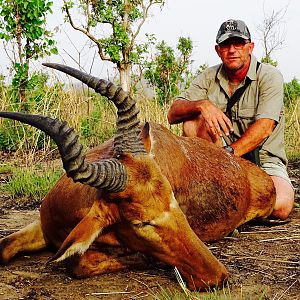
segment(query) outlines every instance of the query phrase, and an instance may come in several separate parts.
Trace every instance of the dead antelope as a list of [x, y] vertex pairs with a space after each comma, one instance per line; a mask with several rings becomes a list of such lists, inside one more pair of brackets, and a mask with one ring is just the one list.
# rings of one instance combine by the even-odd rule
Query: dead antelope
[[[228, 276], [228, 272], [203, 243], [220, 239], [242, 224], [256, 217], [266, 217], [271, 213], [275, 199], [275, 191], [270, 177], [252, 163], [229, 154], [224, 150], [198, 138], [177, 137], [161, 125], [150, 123], [139, 127], [137, 103], [121, 89], [106, 81], [101, 80], [66, 66], [54, 64], [44, 64], [75, 77], [112, 101], [117, 107], [116, 135], [113, 139], [89, 151], [85, 156], [74, 130], [58, 120], [43, 116], [9, 112], [0, 112], [0, 117], [11, 118], [37, 127], [53, 138], [58, 147], [66, 173], [46, 196], [41, 205], [40, 219], [21, 230], [0, 240], [0, 262], [5, 265], [19, 252], [41, 250], [49, 246], [55, 246], [58, 250], [51, 261], [61, 261], [69, 258], [73, 275], [83, 277], [115, 271], [135, 266], [135, 261], [130, 257], [138, 251], [147, 254], [178, 268], [192, 290], [221, 285]], [[129, 248], [128, 256], [118, 255], [118, 251]], [[107, 251], [108, 247], [119, 250], [115, 252]]]

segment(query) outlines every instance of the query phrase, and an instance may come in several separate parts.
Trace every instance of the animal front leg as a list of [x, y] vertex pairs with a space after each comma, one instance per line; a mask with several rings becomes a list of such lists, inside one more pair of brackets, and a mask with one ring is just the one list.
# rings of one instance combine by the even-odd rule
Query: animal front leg
[[0, 264], [4, 265], [8, 263], [15, 255], [21, 252], [31, 252], [41, 250], [47, 246], [42, 229], [40, 221], [37, 221], [30, 224], [24, 228], [4, 238], [0, 239]]
[[75, 254], [79, 254], [82, 255], [102, 232], [103, 229], [115, 223], [119, 220], [119, 213], [118, 209], [116, 205], [112, 203], [107, 203], [103, 200], [98, 200], [94, 202], [94, 203], [89, 212], [78, 224], [70, 233], [65, 240], [56, 254], [52, 257], [50, 261], [55, 261], [57, 262], [62, 261], [71, 256]]

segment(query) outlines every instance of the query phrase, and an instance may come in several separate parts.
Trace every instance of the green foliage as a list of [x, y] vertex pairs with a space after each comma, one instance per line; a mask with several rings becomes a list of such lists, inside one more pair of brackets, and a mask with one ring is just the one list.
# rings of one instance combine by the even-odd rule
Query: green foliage
[[295, 102], [299, 100], [300, 98], [300, 84], [298, 80], [299, 79], [293, 78], [290, 82], [284, 83], [284, 103], [286, 107], [289, 107], [295, 104]]
[[34, 201], [34, 203], [31, 200], [31, 204], [39, 204], [44, 197], [47, 193], [54, 185], [63, 173], [62, 170], [55, 170], [52, 168], [47, 167], [37, 166], [37, 168], [15, 167], [10, 167], [9, 171], [13, 173], [12, 174], [8, 182], [4, 185], [3, 185], [2, 189], [10, 198], [14, 199], [18, 197], [24, 197]]
[[144, 76], [148, 83], [155, 87], [156, 93], [160, 103], [164, 104], [168, 103], [178, 94], [180, 90], [187, 88], [193, 76], [192, 72], [188, 69], [192, 63], [191, 58], [193, 47], [191, 39], [189, 38], [180, 37], [177, 46], [177, 54], [172, 47], [168, 46], [164, 40], [156, 45], [156, 52], [154, 59], [145, 63], [145, 71]]
[[[39, 72], [33, 72], [28, 80], [25, 88], [26, 96], [26, 103], [22, 103], [19, 98], [18, 91], [18, 86], [19, 80], [15, 80], [16, 76], [13, 78], [11, 86], [8, 86], [6, 90], [7, 92], [7, 97], [6, 101], [8, 101], [7, 105], [9, 106], [11, 110], [20, 111], [24, 110], [27, 112], [35, 112], [36, 110], [40, 110], [40, 106], [48, 106], [52, 104], [48, 101], [52, 98], [47, 98], [46, 102], [42, 102], [45, 100], [46, 94], [49, 89], [47, 86], [47, 82], [49, 77], [47, 73]], [[19, 72], [20, 76], [22, 78], [22, 71]], [[53, 88], [53, 92], [56, 90]]]
[[299, 160], [300, 156], [300, 106], [300, 84], [297, 78], [293, 78], [290, 82], [284, 83], [284, 100], [286, 120], [285, 133], [285, 143], [286, 147], [285, 147], [288, 158], [291, 161], [295, 160]]
[[22, 56], [36, 59], [44, 54], [49, 55], [53, 52], [57, 54], [57, 50], [54, 45], [56, 43], [51, 38], [51, 33], [44, 29], [46, 21], [46, 16], [48, 13], [52, 13], [51, 7], [53, 2], [45, 0], [18, 0], [10, 1], [0, 0], [0, 14], [1, 18], [0, 27], [0, 38], [9, 41], [16, 39], [17, 35], [20, 34], [21, 38], [25, 40]]
[[[81, 121], [80, 128], [81, 135], [87, 144], [92, 145], [98, 144], [103, 142], [107, 140], [113, 136], [115, 132], [114, 119], [115, 121], [115, 107], [108, 101], [103, 97], [102, 97], [94, 93], [90, 99], [90, 104], [92, 107], [90, 114], [82, 117]], [[111, 122], [107, 123], [107, 120], [111, 120]], [[99, 126], [99, 122], [101, 122], [101, 126]]]
[[27, 63], [24, 63], [23, 65], [19, 63], [15, 63], [14, 66], [15, 74], [12, 80], [12, 85], [14, 88], [18, 88], [20, 85], [20, 83], [26, 81], [28, 76], [29, 67]]
[[[92, 8], [91, 12], [88, 16], [88, 26], [95, 27], [100, 24], [105, 24], [109, 26], [110, 34], [103, 38], [97, 39], [103, 49], [105, 54], [109, 56], [110, 60], [115, 63], [135, 63], [138, 59], [140, 54], [140, 50], [147, 47], [147, 44], [141, 44], [131, 45], [132, 37], [132, 30], [135, 25], [141, 21], [144, 15], [144, 6], [143, 2], [163, 3], [163, 1], [144, 1], [138, 2], [128, 1], [127, 7], [124, 0], [117, 0], [113, 1], [109, 0], [99, 0], [95, 1], [92, 1]], [[88, 5], [86, 1], [80, 1], [81, 5], [83, 8]], [[84, 11], [88, 11], [86, 7]]]
[[264, 58], [263, 56], [261, 60], [262, 63], [266, 63], [275, 66], [273, 67], [277, 67], [278, 63], [278, 62], [273, 60], [270, 55], [271, 54], [267, 54]]
[[17, 148], [17, 142], [19, 139], [19, 135], [16, 129], [13, 125], [13, 122], [10, 120], [4, 120], [1, 125], [0, 130], [0, 150], [3, 151], [15, 151]]
[[204, 70], [208, 68], [210, 66], [206, 63], [205, 63], [201, 65], [200, 65], [196, 71], [195, 74], [195, 76], [199, 75], [204, 72]]
[[25, 101], [25, 89], [28, 79], [30, 60], [40, 58], [52, 54], [57, 54], [57, 49], [51, 33], [45, 29], [46, 17], [48, 13], [52, 13], [51, 8], [53, 4], [51, 1], [43, 0], [18, 0], [10, 1], [0, 0], [0, 39], [16, 44], [18, 52], [13, 59], [13, 68], [15, 72], [13, 80], [13, 86], [19, 89], [21, 101]]
[[[26, 110], [26, 112], [36, 114], [47, 114], [58, 106], [61, 87], [62, 86], [56, 85], [50, 88], [47, 85], [48, 75], [41, 72], [34, 72], [29, 80], [26, 88], [27, 98], [29, 100], [25, 103], [20, 102], [14, 86], [12, 85], [3, 87], [2, 108], [1, 110], [16, 111]], [[0, 151], [17, 151], [18, 149], [27, 150], [33, 148], [37, 150], [45, 148], [45, 145], [49, 145], [46, 147], [52, 147], [54, 144], [49, 137], [46, 137], [44, 133], [34, 127], [30, 126], [4, 118], [0, 118]]]
[[[5, 119], [2, 123], [0, 127], [0, 151], [16, 151], [21, 148], [25, 148], [27, 152], [31, 148], [38, 150], [44, 148], [45, 143], [49, 143], [50, 138], [45, 135], [44, 133], [33, 127], [17, 122], [11, 120]], [[51, 146], [54, 142], [50, 142]]]
[[[16, 111], [20, 111], [25, 108], [27, 113], [46, 115], [59, 118], [68, 122], [70, 127], [74, 127], [77, 132], [81, 133], [82, 140], [83, 144], [90, 146], [98, 144], [112, 137], [115, 131], [115, 125], [116, 111], [114, 105], [109, 101], [98, 94], [87, 91], [82, 92], [78, 90], [66, 92], [62, 84], [55, 84], [50, 87], [47, 85], [48, 75], [41, 72], [34, 72], [27, 84], [26, 91], [28, 100], [25, 104], [20, 102], [13, 86], [2, 86], [2, 95], [1, 110]], [[6, 151], [10, 152], [15, 151], [22, 152], [24, 156], [33, 155], [36, 151], [49, 152], [53, 151], [56, 147], [55, 143], [41, 131], [34, 127], [4, 118], [0, 118], [0, 151]]]
[[[164, 5], [165, 0], [146, 0], [136, 1], [114, 0], [96, 0], [92, 1], [76, 0], [64, 1], [64, 5], [63, 9], [66, 13], [66, 19], [74, 29], [84, 33], [97, 47], [101, 59], [113, 62], [116, 66], [120, 74], [120, 81], [122, 87], [129, 91], [131, 87], [131, 82], [130, 72], [133, 65], [139, 65], [141, 60], [149, 49], [149, 43], [138, 43], [136, 39], [140, 32], [141, 28], [148, 16], [150, 7], [156, 4]], [[83, 14], [87, 24], [78, 26], [72, 17], [71, 9], [76, 9]], [[101, 36], [96, 36], [97, 28], [98, 30], [101, 24]]]

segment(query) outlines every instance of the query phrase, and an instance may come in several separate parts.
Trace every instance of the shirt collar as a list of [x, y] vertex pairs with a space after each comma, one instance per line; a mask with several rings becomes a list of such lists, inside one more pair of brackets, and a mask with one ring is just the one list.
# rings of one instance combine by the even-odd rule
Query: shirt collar
[[253, 55], [251, 55], [251, 60], [250, 64], [246, 77], [247, 77], [252, 80], [252, 81], [257, 79], [257, 71], [256, 73], [257, 60], [255, 56]]

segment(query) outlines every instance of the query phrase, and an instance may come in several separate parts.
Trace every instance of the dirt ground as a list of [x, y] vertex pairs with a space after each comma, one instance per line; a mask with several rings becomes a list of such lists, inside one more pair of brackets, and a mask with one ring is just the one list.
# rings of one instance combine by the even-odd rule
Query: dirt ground
[[[274, 224], [252, 224], [246, 225], [239, 229], [239, 234], [234, 237], [228, 237], [216, 243], [209, 245], [212, 252], [223, 262], [230, 272], [231, 276], [227, 286], [220, 294], [226, 294], [223, 299], [245, 299], [300, 300], [300, 208], [295, 208], [287, 222]], [[173, 269], [157, 264], [150, 265], [147, 270], [142, 270], [127, 271], [99, 276], [87, 279], [74, 279], [68, 276], [63, 266], [55, 267], [46, 265], [46, 261], [51, 257], [52, 253], [48, 252], [20, 256], [12, 261], [8, 266], [0, 267], [0, 299], [90, 299], [103, 299], [107, 300], [130, 299], [159, 299], [154, 295], [161, 294], [162, 290], [181, 290], [176, 280]], [[15, 231], [38, 218], [38, 210], [21, 209], [18, 205], [8, 205], [9, 201], [2, 195], [0, 199], [0, 238]], [[300, 204], [300, 161], [290, 164], [289, 171], [296, 190], [296, 202]], [[197, 294], [195, 299], [201, 299], [205, 294]], [[264, 297], [260, 297], [263, 293]]]

